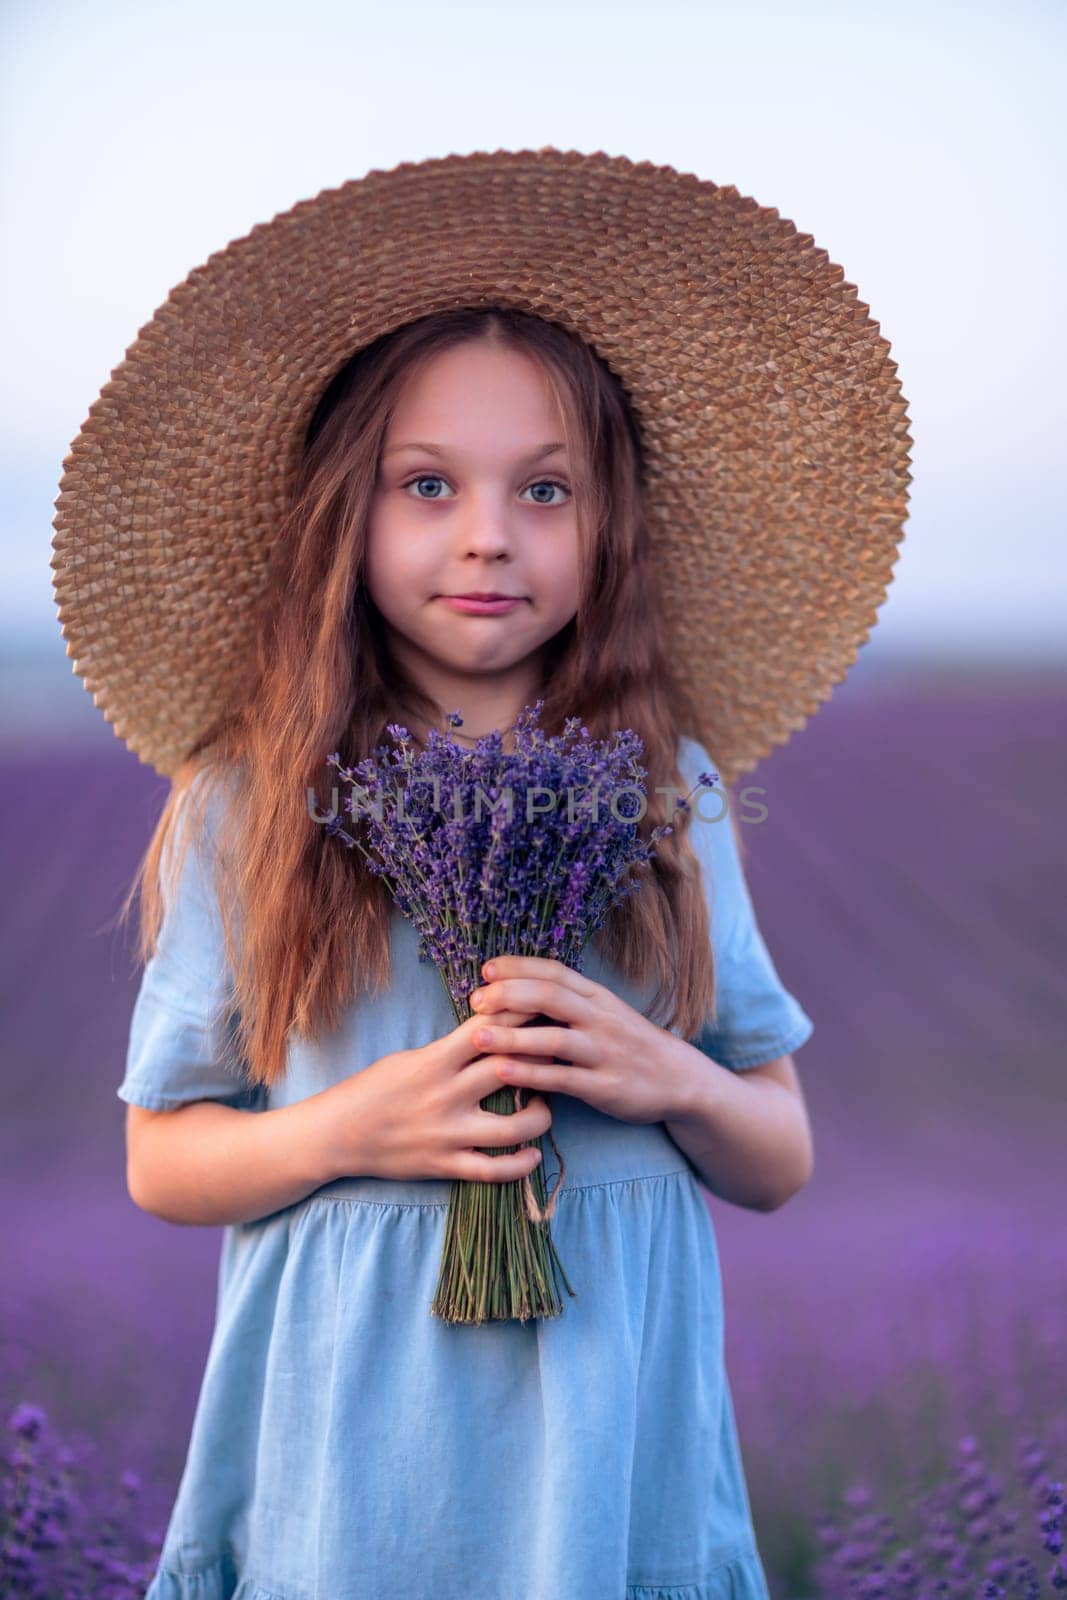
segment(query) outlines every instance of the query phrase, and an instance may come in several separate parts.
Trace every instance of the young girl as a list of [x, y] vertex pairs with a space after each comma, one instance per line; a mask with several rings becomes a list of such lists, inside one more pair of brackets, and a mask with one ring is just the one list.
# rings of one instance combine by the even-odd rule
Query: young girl
[[[129, 1193], [144, 1211], [173, 1222], [224, 1226], [216, 1321], [182, 1479], [149, 1600], [767, 1600], [723, 1359], [723, 1311], [716, 1241], [699, 1183], [732, 1203], [769, 1211], [811, 1176], [812, 1140], [792, 1058], [813, 1022], [781, 982], [760, 934], [721, 788], [676, 817], [646, 879], [586, 950], [581, 969], [504, 954], [485, 970], [471, 1020], [456, 1027], [438, 978], [379, 880], [317, 825], [311, 796], [329, 794], [328, 751], [354, 765], [400, 720], [422, 741], [459, 709], [458, 741], [511, 730], [521, 709], [542, 696], [548, 732], [577, 714], [596, 736], [631, 727], [644, 739], [651, 830], [706, 773], [735, 770], [777, 723], [738, 702], [743, 741], [703, 743], [691, 601], [705, 608], [705, 654], [734, 601], [754, 625], [774, 586], [751, 599], [737, 574], [775, 569], [767, 549], [694, 564], [677, 483], [693, 470], [681, 448], [691, 403], [657, 386], [641, 356], [660, 307], [618, 332], [610, 284], [581, 265], [589, 241], [564, 241], [574, 186], [600, 204], [596, 240], [616, 275], [648, 246], [634, 204], [670, 210], [672, 168], [645, 194], [629, 162], [547, 152], [456, 158], [372, 175], [277, 219], [255, 277], [236, 243], [200, 271], [216, 273], [164, 307], [218, 341], [164, 328], [212, 421], [239, 356], [246, 386], [223, 437], [181, 410], [216, 469], [147, 446], [137, 472], [179, 478], [173, 546], [152, 534], [136, 579], [170, 610], [142, 647], [171, 663], [174, 701], [124, 710], [124, 726], [175, 781], [141, 872], [144, 973], [133, 1014], [125, 1076]], [[454, 1327], [431, 1315], [452, 1180], [508, 1182], [531, 1171], [549, 1125], [567, 1165], [551, 1228], [576, 1296], [558, 1317]], [[391, 276], [374, 337], [353, 337], [325, 309], [350, 294], [353, 251], [339, 255], [341, 195], [368, 294]], [[480, 1103], [505, 1081], [533, 1091], [508, 1128], [515, 1153], [490, 1157], [500, 1124]], [[556, 318], [526, 308], [512, 241], [520, 224], [531, 232], [526, 273], [558, 294]], [[606, 307], [600, 328], [645, 405], [573, 325], [583, 304]], [[108, 399], [167, 406], [179, 380], [160, 347], [152, 396], [114, 381]], [[313, 285], [319, 340], [291, 346], [282, 309]], [[433, 243], [418, 230], [438, 185], [465, 225]], [[57, 520], [61, 581], [74, 582], [63, 536], [80, 510], [73, 473]], [[258, 410], [267, 392], [295, 442], [287, 459]], [[284, 502], [256, 473], [279, 455], [292, 467]], [[776, 550], [798, 599], [786, 534]], [[112, 478], [130, 467], [113, 449]], [[541, 1012], [556, 1025], [519, 1027]]]

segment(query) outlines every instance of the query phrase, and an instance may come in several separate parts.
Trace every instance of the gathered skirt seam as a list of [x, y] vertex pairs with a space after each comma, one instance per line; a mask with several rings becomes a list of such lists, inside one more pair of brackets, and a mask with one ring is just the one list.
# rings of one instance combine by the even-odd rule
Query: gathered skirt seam
[[[322, 1194], [314, 1191], [296, 1205], [306, 1205], [312, 1202], [371, 1206], [387, 1210], [446, 1209], [450, 1201], [384, 1201], [362, 1196]], [[687, 1165], [667, 1172], [643, 1175], [597, 1183], [577, 1185], [565, 1184], [559, 1192], [558, 1199], [561, 1203], [569, 1195], [609, 1189], [629, 1185], [650, 1183], [679, 1176], [692, 1176], [692, 1169]]]

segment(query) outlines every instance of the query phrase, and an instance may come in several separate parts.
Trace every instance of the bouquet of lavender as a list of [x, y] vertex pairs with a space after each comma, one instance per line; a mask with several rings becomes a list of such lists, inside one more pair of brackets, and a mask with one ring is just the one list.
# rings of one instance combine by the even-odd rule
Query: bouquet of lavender
[[[419, 932], [419, 960], [432, 960], [441, 976], [458, 1026], [472, 1014], [468, 998], [486, 960], [499, 953], [555, 958], [579, 971], [583, 947], [617, 902], [641, 886], [628, 875], [652, 856], [655, 839], [672, 830], [668, 824], [653, 830], [647, 845], [637, 836], [646, 801], [640, 737], [632, 731], [616, 733], [612, 741], [594, 741], [578, 718], [567, 719], [563, 735], [548, 739], [536, 724], [544, 702], [540, 699], [515, 722], [516, 751], [507, 755], [500, 733], [491, 733], [466, 750], [434, 728], [418, 754], [409, 731], [398, 723], [387, 726], [398, 750], [384, 746], [350, 770], [335, 752], [326, 759], [353, 791], [340, 806], [356, 823], [355, 834], [346, 831], [336, 814], [325, 826], [330, 835], [363, 852], [371, 872], [384, 877], [400, 910]], [[556, 1272], [574, 1296], [554, 1247], [549, 1225], [565, 1168], [552, 1139], [561, 1170], [551, 1200], [546, 1206], [542, 1162], [524, 1178], [497, 1185], [456, 1179], [450, 1196], [440, 1277], [431, 1312], [454, 1324], [561, 1314]], [[506, 1114], [523, 1108], [525, 1089], [502, 1087], [480, 1102], [485, 1110]], [[463, 724], [457, 711], [446, 718], [451, 727]], [[489, 1153], [502, 1155], [521, 1147], [514, 1144]]]

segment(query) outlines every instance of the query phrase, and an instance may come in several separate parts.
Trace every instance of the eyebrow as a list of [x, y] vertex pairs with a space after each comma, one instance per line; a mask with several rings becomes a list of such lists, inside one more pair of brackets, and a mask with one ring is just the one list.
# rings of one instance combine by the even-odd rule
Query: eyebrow
[[[382, 454], [388, 456], [408, 450], [418, 450], [440, 457], [445, 457], [449, 453], [443, 447], [430, 443], [418, 441], [410, 441], [392, 446]], [[538, 448], [525, 458], [528, 461], [535, 461], [560, 451], [565, 451], [566, 445], [561, 442], [550, 442]]]

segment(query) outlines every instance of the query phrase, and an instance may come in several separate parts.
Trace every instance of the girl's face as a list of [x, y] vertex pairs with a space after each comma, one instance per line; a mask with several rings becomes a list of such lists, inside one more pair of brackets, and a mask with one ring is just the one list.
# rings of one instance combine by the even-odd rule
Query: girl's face
[[[578, 607], [579, 567], [577, 520], [561, 417], [544, 372], [532, 356], [470, 340], [433, 356], [403, 389], [383, 441], [368, 528], [367, 581], [371, 597], [384, 618], [392, 648], [418, 683], [444, 710], [461, 709], [467, 729], [476, 736], [510, 720], [537, 695], [542, 647], [575, 616]], [[514, 595], [518, 603], [497, 614], [462, 612], [444, 597], [474, 594]]]

